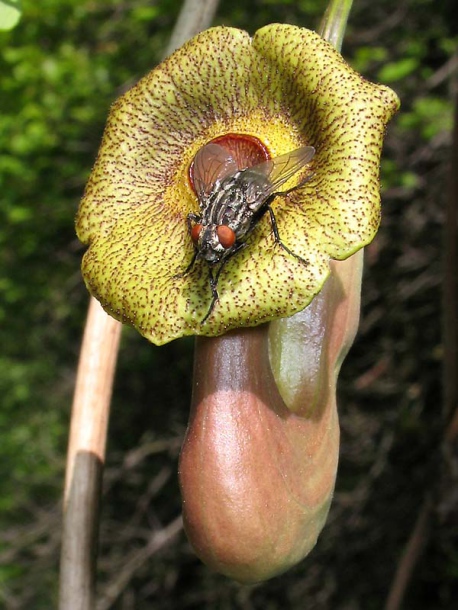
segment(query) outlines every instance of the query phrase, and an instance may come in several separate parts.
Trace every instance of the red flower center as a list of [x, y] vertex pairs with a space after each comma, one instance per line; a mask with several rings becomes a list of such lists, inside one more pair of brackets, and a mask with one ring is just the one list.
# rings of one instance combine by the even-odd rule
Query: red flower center
[[[207, 143], [217, 144], [225, 148], [229, 151], [236, 162], [238, 169], [244, 169], [258, 164], [271, 158], [269, 152], [263, 143], [256, 137], [245, 134], [239, 134], [231, 133], [216, 138]], [[189, 169], [189, 178], [191, 186], [195, 192], [193, 175], [194, 171], [194, 163], [192, 162]]]

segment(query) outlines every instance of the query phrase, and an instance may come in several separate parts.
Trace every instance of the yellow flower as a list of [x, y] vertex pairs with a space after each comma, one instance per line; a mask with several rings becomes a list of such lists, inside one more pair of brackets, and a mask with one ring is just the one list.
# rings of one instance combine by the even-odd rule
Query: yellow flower
[[[353, 70], [331, 46], [314, 32], [292, 26], [275, 24], [262, 28], [251, 38], [245, 31], [217, 26], [198, 35], [152, 71], [113, 105], [95, 166], [89, 180], [77, 219], [77, 231], [81, 240], [89, 245], [83, 261], [83, 276], [90, 292], [98, 299], [109, 314], [130, 325], [158, 345], [188, 334], [215, 336], [235, 327], [252, 326], [301, 311], [321, 288], [328, 275], [331, 259], [343, 260], [372, 240], [380, 220], [379, 161], [385, 125], [398, 107], [398, 97], [386, 87], [369, 83]], [[317, 152], [307, 168], [290, 179], [284, 189], [299, 186], [286, 195], [276, 197], [271, 204], [281, 242], [297, 256], [290, 255], [274, 238], [269, 213], [262, 217], [248, 237], [246, 246], [225, 262], [218, 277], [217, 290], [219, 297], [206, 319], [212, 300], [208, 262], [199, 258], [191, 265], [195, 251], [188, 227], [188, 214], [199, 214], [199, 203], [190, 176], [190, 168], [199, 149], [214, 140], [231, 149], [238, 140], [246, 150], [246, 164], [254, 164], [265, 158], [274, 158], [303, 146], [313, 146]], [[307, 172], [311, 179], [301, 183]]]

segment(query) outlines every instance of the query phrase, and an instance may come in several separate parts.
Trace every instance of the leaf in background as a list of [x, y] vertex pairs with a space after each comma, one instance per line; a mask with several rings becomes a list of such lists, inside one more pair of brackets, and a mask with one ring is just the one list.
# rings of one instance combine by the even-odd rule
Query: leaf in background
[[416, 71], [419, 67], [419, 59], [412, 57], [408, 57], [397, 61], [386, 63], [381, 69], [378, 74], [378, 79], [382, 82], [389, 83], [399, 81], [405, 78]]
[[19, 21], [21, 14], [22, 10], [21, 5], [21, 0], [0, 0], [0, 30], [9, 30], [15, 27]]

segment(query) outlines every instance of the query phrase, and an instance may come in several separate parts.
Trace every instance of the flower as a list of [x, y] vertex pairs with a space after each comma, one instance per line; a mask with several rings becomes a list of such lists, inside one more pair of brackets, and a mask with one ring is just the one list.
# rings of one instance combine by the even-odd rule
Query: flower
[[[192, 334], [217, 336], [232, 328], [254, 325], [301, 311], [320, 290], [329, 273], [331, 259], [344, 260], [373, 239], [380, 220], [379, 161], [385, 125], [398, 107], [398, 98], [389, 88], [367, 82], [347, 64], [338, 53], [314, 32], [293, 26], [274, 24], [262, 28], [251, 38], [246, 32], [226, 27], [215, 27], [199, 34], [158, 66], [113, 105], [98, 156], [77, 216], [77, 236], [89, 246], [83, 261], [83, 275], [88, 288], [111, 316], [131, 325], [151, 341], [159, 345], [181, 336]], [[198, 259], [191, 265], [195, 251], [187, 223], [188, 214], [199, 213], [199, 203], [190, 178], [190, 168], [199, 149], [215, 140], [224, 144], [224, 138], [256, 144], [247, 157], [276, 157], [303, 146], [314, 146], [316, 153], [308, 168], [312, 178], [302, 183], [303, 175], [293, 176], [286, 186], [299, 188], [274, 199], [272, 205], [281, 242], [306, 263], [291, 255], [274, 240], [269, 213], [261, 218], [247, 240], [247, 245], [224, 264], [217, 281], [218, 300], [207, 318], [212, 299], [208, 262]]]

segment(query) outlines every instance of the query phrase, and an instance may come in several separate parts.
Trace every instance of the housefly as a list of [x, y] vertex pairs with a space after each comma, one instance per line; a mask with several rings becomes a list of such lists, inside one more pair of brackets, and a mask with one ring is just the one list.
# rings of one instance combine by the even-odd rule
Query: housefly
[[[191, 269], [196, 259], [202, 259], [209, 264], [209, 278], [212, 295], [210, 307], [202, 323], [209, 317], [218, 299], [217, 285], [219, 276], [225, 264], [232, 256], [246, 245], [246, 240], [264, 214], [269, 212], [275, 240], [284, 250], [304, 264], [309, 264], [305, 260], [290, 250], [280, 239], [274, 213], [270, 205], [275, 196], [288, 194], [292, 189], [281, 192], [277, 190], [309, 162], [315, 154], [315, 149], [310, 146], [305, 146], [280, 156], [243, 169], [238, 167], [235, 159], [227, 149], [217, 144], [211, 143], [199, 150], [194, 159], [193, 169], [193, 181], [200, 208], [199, 214], [192, 213], [187, 216], [188, 230], [195, 249], [193, 258], [185, 273]], [[216, 273], [211, 270], [218, 266]]]

